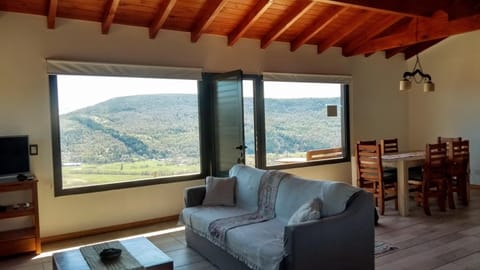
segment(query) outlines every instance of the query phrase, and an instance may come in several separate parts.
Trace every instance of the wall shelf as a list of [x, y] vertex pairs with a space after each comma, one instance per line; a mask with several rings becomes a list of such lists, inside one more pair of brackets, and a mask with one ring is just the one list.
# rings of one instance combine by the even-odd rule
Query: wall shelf
[[30, 252], [34, 252], [38, 255], [41, 251], [41, 247], [39, 231], [38, 201], [37, 188], [38, 180], [29, 180], [27, 181], [18, 181], [0, 182], [0, 193], [7, 192], [19, 191], [23, 190], [30, 193], [31, 197], [30, 205], [26, 207], [22, 205], [18, 206], [8, 205], [5, 210], [0, 211], [0, 222], [13, 218], [24, 217], [30, 217], [31, 221], [31, 225], [27, 227], [12, 230], [0, 231], [0, 256], [6, 256], [19, 253]]

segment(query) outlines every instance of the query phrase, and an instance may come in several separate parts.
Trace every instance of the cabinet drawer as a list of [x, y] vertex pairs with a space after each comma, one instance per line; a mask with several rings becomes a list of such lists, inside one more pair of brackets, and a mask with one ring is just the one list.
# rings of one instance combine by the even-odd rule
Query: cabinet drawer
[[21, 239], [5, 241], [1, 241], [0, 244], [0, 256], [12, 255], [13, 254], [26, 252], [35, 251], [36, 249], [36, 239], [34, 238], [24, 238], [26, 239]]

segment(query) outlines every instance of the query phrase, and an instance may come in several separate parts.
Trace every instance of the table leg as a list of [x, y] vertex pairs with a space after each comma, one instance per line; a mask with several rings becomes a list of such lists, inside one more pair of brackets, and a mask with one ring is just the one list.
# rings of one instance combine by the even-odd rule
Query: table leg
[[409, 198], [408, 175], [408, 165], [407, 167], [404, 161], [397, 161], [397, 185], [398, 190], [397, 191], [399, 214], [402, 216], [408, 216], [409, 214]]

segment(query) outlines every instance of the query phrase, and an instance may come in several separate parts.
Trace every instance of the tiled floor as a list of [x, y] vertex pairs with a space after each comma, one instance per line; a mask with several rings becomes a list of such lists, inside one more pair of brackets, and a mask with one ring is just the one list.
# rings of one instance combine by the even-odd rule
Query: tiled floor
[[[439, 212], [437, 207], [432, 206], [432, 217], [426, 217], [421, 208], [416, 206], [413, 201], [411, 205], [411, 216], [402, 218], [393, 208], [388, 208], [385, 215], [380, 218], [380, 226], [375, 228], [376, 239], [399, 248], [395, 251], [377, 256], [375, 260], [376, 269], [394, 270], [399, 269], [414, 269], [418, 270], [429, 269], [447, 270], [454, 269], [480, 269], [480, 189], [472, 190], [472, 199], [470, 205], [466, 207], [457, 204], [457, 209], [444, 212]], [[174, 222], [168, 222], [143, 227], [52, 243], [42, 245], [43, 252], [40, 256], [26, 255], [7, 258], [0, 258], [0, 270], [52, 270], [51, 254], [65, 249], [77, 248], [81, 246], [100, 242], [132, 237], [145, 236], [174, 260], [175, 270], [212, 270], [216, 268], [194, 251], [186, 247], [183, 228], [179, 226]]]
[[85, 237], [42, 245], [42, 254], [37, 256], [29, 254], [4, 258], [0, 258], [0, 270], [52, 270], [52, 262], [51, 257], [52, 253], [64, 250], [105, 241], [142, 236], [146, 237], [174, 260], [174, 270], [213, 270], [217, 269], [197, 253], [186, 246], [183, 227], [177, 226], [175, 222], [163, 223], [111, 233], [107, 233], [98, 235]]

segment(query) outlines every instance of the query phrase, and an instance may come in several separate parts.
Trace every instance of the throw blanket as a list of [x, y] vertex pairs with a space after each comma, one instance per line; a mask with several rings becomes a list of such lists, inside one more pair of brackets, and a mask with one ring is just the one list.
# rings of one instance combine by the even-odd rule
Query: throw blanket
[[258, 200], [258, 207], [256, 212], [238, 216], [218, 219], [209, 224], [208, 230], [211, 236], [211, 238], [218, 246], [225, 247], [225, 237], [227, 231], [236, 227], [257, 223], [269, 220], [275, 218], [275, 202], [279, 184], [282, 179], [289, 174], [280, 172], [275, 170], [271, 170], [264, 173], [260, 181]]

